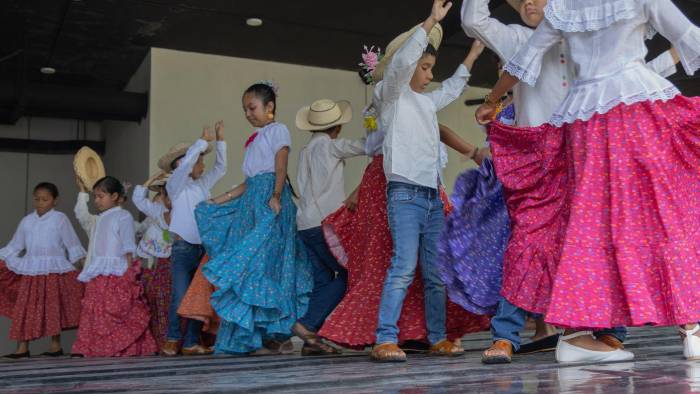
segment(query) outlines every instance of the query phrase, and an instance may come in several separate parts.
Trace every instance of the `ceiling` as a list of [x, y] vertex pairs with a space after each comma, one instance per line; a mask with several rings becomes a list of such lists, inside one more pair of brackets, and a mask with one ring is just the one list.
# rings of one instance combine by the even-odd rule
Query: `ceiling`
[[[0, 7], [0, 71], [6, 78], [39, 83], [118, 90], [122, 89], [151, 47], [157, 47], [342, 69], [355, 70], [363, 45], [378, 44], [383, 47], [397, 34], [424, 19], [430, 8], [429, 0], [387, 0], [375, 2], [299, 0], [248, 1], [234, 0], [2, 0]], [[436, 75], [441, 80], [460, 62], [467, 52], [470, 42], [461, 30], [457, 3], [444, 24], [447, 40], [441, 50]], [[488, 86], [496, 80], [494, 56], [482, 56], [475, 68], [471, 85]], [[491, 0], [492, 13], [503, 21], [518, 23], [518, 16], [501, 0]], [[700, 23], [700, 0], [673, 0], [696, 23]], [[682, 72], [674, 78], [687, 95], [700, 95], [700, 82], [687, 78]], [[660, 37], [650, 43], [652, 55], [670, 45]], [[245, 25], [245, 19], [252, 16], [264, 19], [263, 27], [252, 28]], [[42, 66], [51, 66], [57, 70], [56, 74], [47, 76], [38, 72]]]

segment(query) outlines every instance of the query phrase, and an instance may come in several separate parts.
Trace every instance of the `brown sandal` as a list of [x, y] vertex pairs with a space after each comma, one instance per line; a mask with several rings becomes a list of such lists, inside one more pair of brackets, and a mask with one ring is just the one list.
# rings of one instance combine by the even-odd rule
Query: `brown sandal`
[[431, 346], [428, 354], [432, 356], [446, 356], [451, 357], [460, 356], [464, 354], [464, 349], [450, 341], [446, 339]]
[[[513, 349], [512, 345], [509, 341], [501, 340], [496, 340], [482, 355], [482, 363], [487, 364], [498, 364], [511, 363], [512, 359]], [[490, 355], [486, 354], [490, 351], [497, 351], [502, 354]]]
[[405, 352], [398, 347], [395, 343], [385, 343], [374, 346], [370, 355], [371, 360], [378, 362], [405, 362], [407, 358]]
[[322, 338], [321, 338], [315, 334], [310, 334], [302, 337], [304, 344], [301, 350], [301, 356], [313, 356], [336, 355], [343, 353], [341, 350], [333, 347], [323, 342]]

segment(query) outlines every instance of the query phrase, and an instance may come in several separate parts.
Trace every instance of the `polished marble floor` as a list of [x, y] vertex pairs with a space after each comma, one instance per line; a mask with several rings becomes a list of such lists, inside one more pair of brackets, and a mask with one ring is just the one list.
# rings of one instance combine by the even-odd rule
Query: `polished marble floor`
[[680, 343], [675, 329], [669, 328], [631, 329], [627, 347], [637, 355], [636, 362], [601, 365], [557, 365], [551, 353], [515, 357], [511, 365], [487, 366], [480, 363], [480, 351], [490, 342], [487, 332], [464, 337], [463, 345], [468, 350], [466, 356], [450, 359], [413, 355], [406, 364], [376, 364], [368, 361], [366, 353], [349, 352], [339, 357], [303, 358], [299, 356], [261, 357], [230, 357], [168, 358], [155, 357], [120, 359], [54, 359], [36, 358], [20, 361], [0, 361], [0, 393], [36, 393], [45, 392], [78, 393], [110, 392], [135, 393], [295, 392], [300, 393], [409, 393], [576, 393], [607, 394], [660, 393], [667, 394], [700, 392], [700, 362], [687, 362], [682, 357]]

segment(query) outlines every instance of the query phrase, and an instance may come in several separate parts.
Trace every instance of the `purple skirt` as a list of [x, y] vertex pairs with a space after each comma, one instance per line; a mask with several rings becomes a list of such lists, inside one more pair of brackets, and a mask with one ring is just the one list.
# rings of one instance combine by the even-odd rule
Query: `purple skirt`
[[496, 177], [492, 160], [486, 159], [479, 168], [466, 171], [457, 178], [451, 199], [454, 209], [446, 221], [446, 225], [438, 246], [440, 271], [450, 299], [470, 312], [478, 314], [494, 314], [500, 297], [503, 268], [503, 257], [510, 234], [510, 224], [501, 184]]

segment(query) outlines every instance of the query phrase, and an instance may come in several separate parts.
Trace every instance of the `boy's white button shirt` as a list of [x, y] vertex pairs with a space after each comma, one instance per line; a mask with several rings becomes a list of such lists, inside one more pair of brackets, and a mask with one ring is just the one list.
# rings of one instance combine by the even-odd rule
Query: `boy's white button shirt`
[[328, 215], [340, 208], [346, 198], [344, 186], [344, 159], [365, 154], [365, 139], [351, 140], [339, 138], [331, 139], [329, 135], [323, 132], [315, 132], [309, 143], [300, 153], [297, 177], [297, 183], [300, 193], [299, 208], [297, 212], [297, 225], [299, 230], [304, 230], [320, 226], [323, 219]]
[[442, 169], [445, 165], [446, 157], [440, 154], [440, 139], [437, 112], [455, 100], [462, 94], [470, 74], [465, 65], [460, 65], [454, 75], [443, 82], [441, 88], [429, 93], [417, 93], [410, 88], [410, 81], [428, 43], [428, 36], [423, 28], [419, 28], [395, 54], [384, 74], [384, 79], [376, 85], [373, 102], [379, 106], [380, 125], [386, 132], [383, 148], [384, 158], [384, 170], [388, 180], [406, 182], [437, 189]]
[[226, 174], [226, 141], [216, 141], [216, 159], [214, 167], [205, 173], [197, 180], [192, 179], [190, 175], [199, 157], [208, 148], [208, 143], [204, 139], [199, 139], [190, 147], [178, 166], [167, 181], [166, 188], [172, 204], [170, 231], [176, 234], [190, 244], [201, 244], [201, 240], [194, 214], [196, 206], [210, 197], [210, 189]]

